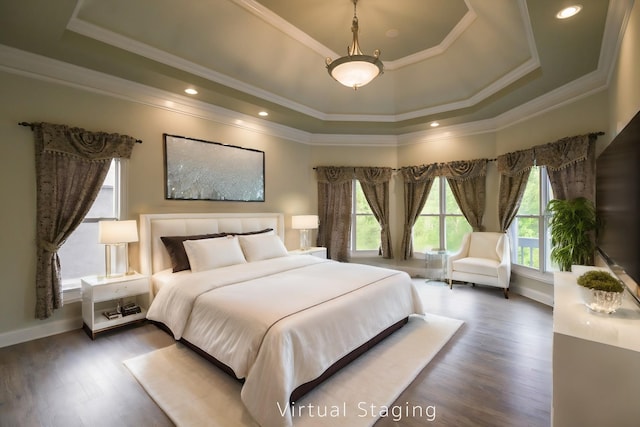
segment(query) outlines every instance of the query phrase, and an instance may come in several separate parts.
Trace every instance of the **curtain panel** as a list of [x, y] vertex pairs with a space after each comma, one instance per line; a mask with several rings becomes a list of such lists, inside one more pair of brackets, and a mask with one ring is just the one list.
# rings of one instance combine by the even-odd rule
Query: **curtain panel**
[[523, 195], [527, 184], [531, 169], [534, 165], [534, 149], [527, 149], [498, 156], [497, 161], [497, 168], [500, 177], [498, 209], [498, 215], [500, 227], [502, 232], [506, 232], [514, 219], [520, 206]]
[[317, 167], [316, 172], [318, 184], [318, 200], [319, 226], [317, 240], [317, 246], [327, 247], [327, 254], [328, 258], [339, 261], [349, 261], [349, 242], [351, 227], [352, 189], [352, 181], [354, 177], [354, 167], [335, 167], [329, 166], [327, 167]]
[[365, 197], [373, 213], [381, 228], [380, 235], [381, 245], [379, 249], [379, 255], [386, 259], [393, 259], [393, 254], [389, 224], [389, 184], [392, 174], [392, 169], [389, 167], [355, 167], [355, 178], [359, 181]]
[[446, 177], [455, 199], [463, 214], [472, 227], [473, 231], [483, 231], [482, 221], [485, 209], [486, 189], [486, 170], [488, 161], [487, 158], [467, 161], [456, 161], [439, 165], [440, 171], [440, 175]]
[[540, 166], [546, 166], [555, 199], [565, 200], [583, 197], [595, 202], [595, 144], [598, 134], [592, 133], [584, 135], [563, 138], [558, 141], [534, 147], [536, 164]]
[[427, 165], [404, 167], [401, 170], [404, 183], [404, 213], [403, 236], [401, 245], [402, 259], [406, 260], [413, 257], [413, 245], [412, 230], [425, 204], [434, 180], [438, 175], [438, 164], [431, 164]]
[[110, 163], [113, 158], [129, 158], [136, 140], [132, 137], [101, 132], [90, 132], [83, 129], [47, 123], [32, 124], [35, 140], [36, 185], [37, 195], [37, 221], [36, 228], [37, 250], [36, 283], [36, 299], [35, 316], [41, 320], [50, 317], [55, 309], [62, 307], [61, 272], [58, 250], [75, 229], [79, 226], [90, 209], [100, 190], [110, 167]]

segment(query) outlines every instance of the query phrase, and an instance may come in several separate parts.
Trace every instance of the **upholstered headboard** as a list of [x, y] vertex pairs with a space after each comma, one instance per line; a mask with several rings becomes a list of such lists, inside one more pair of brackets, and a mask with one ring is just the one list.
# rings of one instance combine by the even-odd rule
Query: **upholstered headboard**
[[205, 234], [224, 232], [235, 233], [241, 233], [262, 230], [266, 228], [272, 228], [277, 235], [284, 241], [284, 215], [277, 213], [180, 213], [176, 214], [140, 214], [140, 263], [141, 273], [150, 275], [171, 267], [171, 262], [167, 251], [161, 240], [161, 236], [171, 236]]

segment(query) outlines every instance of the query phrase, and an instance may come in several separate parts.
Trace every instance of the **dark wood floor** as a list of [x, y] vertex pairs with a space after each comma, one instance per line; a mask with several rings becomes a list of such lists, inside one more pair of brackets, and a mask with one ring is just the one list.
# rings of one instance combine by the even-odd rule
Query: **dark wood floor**
[[[480, 287], [455, 286], [452, 292], [446, 285], [415, 280], [424, 296], [427, 311], [464, 320], [465, 324], [451, 340], [398, 399], [394, 405], [404, 408], [425, 407], [424, 417], [403, 416], [396, 422], [390, 416], [379, 421], [375, 427], [404, 426], [524, 426], [550, 426], [552, 314], [551, 308], [514, 294], [507, 301], [500, 290]], [[141, 388], [121, 362], [126, 359], [173, 343], [172, 337], [150, 324], [104, 334], [92, 342], [82, 330], [75, 331], [0, 349], [0, 426], [30, 427], [39, 426], [173, 426], [171, 422]], [[435, 407], [435, 420], [429, 421], [427, 414], [432, 415]]]

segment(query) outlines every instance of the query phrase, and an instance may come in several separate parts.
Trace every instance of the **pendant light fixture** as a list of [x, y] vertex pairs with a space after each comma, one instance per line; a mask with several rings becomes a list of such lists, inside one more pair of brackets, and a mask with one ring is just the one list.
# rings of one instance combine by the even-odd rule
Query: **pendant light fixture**
[[354, 8], [354, 14], [351, 28], [353, 35], [352, 45], [348, 47], [348, 55], [334, 60], [330, 58], [326, 58], [327, 69], [330, 75], [337, 81], [347, 87], [351, 87], [355, 90], [367, 84], [383, 72], [383, 63], [379, 58], [380, 54], [380, 50], [376, 49], [372, 56], [363, 54], [360, 48], [358, 40], [358, 20], [356, 13], [357, 0], [353, 0]]

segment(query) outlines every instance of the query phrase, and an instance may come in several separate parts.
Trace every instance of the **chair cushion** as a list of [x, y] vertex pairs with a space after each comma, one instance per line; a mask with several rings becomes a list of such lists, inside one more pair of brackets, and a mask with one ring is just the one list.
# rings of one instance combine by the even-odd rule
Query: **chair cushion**
[[453, 261], [453, 271], [476, 274], [497, 277], [498, 273], [497, 269], [499, 265], [499, 262], [495, 260], [484, 258], [468, 257]]
[[499, 233], [485, 232], [477, 232], [471, 234], [468, 255], [469, 257], [486, 258], [495, 260], [499, 260], [498, 254], [496, 252], [497, 243], [501, 236]]

